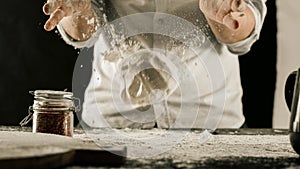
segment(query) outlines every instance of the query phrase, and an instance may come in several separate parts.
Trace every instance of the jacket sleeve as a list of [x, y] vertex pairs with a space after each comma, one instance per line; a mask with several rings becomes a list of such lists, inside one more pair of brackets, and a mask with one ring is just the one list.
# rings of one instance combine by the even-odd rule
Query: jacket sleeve
[[266, 0], [248, 0], [244, 1], [246, 2], [252, 11], [254, 15], [256, 20], [256, 24], [254, 30], [249, 37], [241, 41], [234, 43], [230, 44], [226, 44], [228, 48], [232, 53], [240, 55], [244, 54], [250, 51], [250, 49], [254, 42], [258, 40], [259, 38], [262, 27], [266, 14], [267, 10], [266, 5]]
[[76, 48], [90, 47], [94, 45], [94, 44], [97, 40], [100, 33], [101, 27], [103, 24], [103, 13], [100, 9], [102, 8], [103, 10], [103, 2], [101, 2], [98, 0], [92, 0], [92, 8], [94, 11], [96, 17], [97, 25], [97, 30], [88, 40], [84, 41], [76, 41], [71, 38], [64, 30], [62, 26], [59, 24], [57, 25], [57, 29], [60, 34], [62, 38], [66, 43], [75, 47]]

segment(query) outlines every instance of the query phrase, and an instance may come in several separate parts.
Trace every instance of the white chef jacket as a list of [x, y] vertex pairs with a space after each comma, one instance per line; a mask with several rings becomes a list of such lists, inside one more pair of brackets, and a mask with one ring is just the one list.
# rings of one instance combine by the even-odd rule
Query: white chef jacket
[[[242, 89], [240, 80], [238, 55], [243, 54], [249, 51], [253, 43], [259, 38], [259, 34], [266, 14], [265, 0], [247, 0], [247, 4], [252, 10], [255, 16], [256, 22], [255, 29], [247, 39], [231, 44], [225, 44], [219, 43], [209, 28], [203, 15], [199, 8], [199, 0], [109, 0], [105, 3], [110, 5], [106, 11], [106, 16], [109, 21], [134, 14], [146, 12], [155, 12], [173, 15], [182, 18], [195, 25], [204, 33], [214, 46], [219, 58], [220, 63], [224, 77], [213, 88], [211, 82], [211, 73], [205, 69], [205, 65], [201, 64], [201, 59], [191, 52], [186, 51], [183, 61], [195, 81], [194, 89], [190, 90], [198, 91], [186, 100], [182, 101], [182, 90], [188, 91], [186, 86], [174, 85], [170, 91], [166, 100], [167, 110], [164, 114], [158, 117], [154, 112], [155, 108], [151, 108], [144, 112], [136, 112], [137, 105], [129, 107], [123, 106], [119, 106], [114, 97], [112, 86], [117, 83], [125, 89], [120, 89], [119, 95], [124, 99], [128, 99], [125, 94], [129, 84], [121, 80], [114, 80], [116, 74], [120, 68], [120, 64], [124, 58], [120, 58], [116, 61], [111, 61], [105, 58], [104, 53], [110, 48], [103, 36], [96, 33], [89, 40], [82, 42], [76, 42], [69, 38], [59, 24], [58, 29], [63, 38], [67, 43], [79, 48], [90, 46], [96, 43], [95, 48], [93, 64], [93, 73], [89, 84], [85, 92], [85, 97], [83, 105], [82, 120], [91, 127], [110, 127], [123, 128], [127, 127], [152, 128], [156, 122], [158, 127], [172, 127], [178, 117], [188, 120], [182, 120], [174, 127], [183, 128], [209, 128], [213, 129], [218, 128], [240, 128], [245, 121], [243, 116], [241, 99], [242, 95]], [[166, 43], [162, 43], [160, 35], [140, 35], [135, 39], [143, 44], [146, 49], [158, 48], [162, 50], [166, 50]], [[103, 16], [101, 2], [94, 0], [92, 4], [99, 22], [103, 21]], [[189, 103], [198, 109], [191, 109], [195, 115], [181, 111], [189, 111], [186, 109], [182, 109], [182, 104]], [[219, 95], [225, 97], [222, 103], [217, 104], [213, 100], [218, 98], [219, 91], [224, 91], [224, 95]], [[161, 72], [169, 88], [175, 79], [172, 80]], [[155, 17], [154, 15], [153, 20], [159, 20], [159, 23], [163, 24], [167, 23], [164, 17]], [[217, 115], [207, 115], [213, 110], [217, 111]], [[179, 112], [184, 115], [180, 116]]]

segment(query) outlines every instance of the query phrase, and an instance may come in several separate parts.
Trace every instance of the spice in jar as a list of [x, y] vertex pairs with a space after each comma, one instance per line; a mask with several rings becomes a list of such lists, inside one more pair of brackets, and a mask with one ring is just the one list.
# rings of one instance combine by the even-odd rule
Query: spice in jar
[[33, 111], [33, 115], [32, 130], [33, 133], [39, 132], [44, 133], [48, 133], [61, 135], [73, 137], [73, 133], [74, 113], [75, 109], [73, 93], [69, 92], [62, 91], [44, 90], [35, 90], [37, 91], [31, 92], [34, 96], [34, 101], [33, 105], [29, 107], [30, 111], [29, 112]]

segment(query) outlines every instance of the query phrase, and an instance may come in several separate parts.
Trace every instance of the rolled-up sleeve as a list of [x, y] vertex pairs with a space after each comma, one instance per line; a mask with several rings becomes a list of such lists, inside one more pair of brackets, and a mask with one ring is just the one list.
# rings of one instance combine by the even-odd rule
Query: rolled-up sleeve
[[256, 23], [254, 30], [249, 37], [241, 41], [234, 43], [230, 44], [226, 44], [228, 48], [232, 53], [240, 55], [244, 54], [250, 51], [250, 49], [254, 42], [258, 40], [259, 38], [262, 27], [266, 14], [267, 10], [266, 5], [266, 0], [247, 0], [244, 2], [246, 2], [252, 11], [255, 17]]
[[103, 4], [97, 0], [92, 0], [92, 8], [94, 11], [96, 18], [97, 26], [97, 30], [88, 40], [84, 41], [76, 41], [65, 32], [61, 24], [59, 24], [57, 25], [57, 29], [60, 34], [62, 38], [66, 43], [75, 47], [76, 48], [80, 48], [89, 47], [93, 46], [96, 41], [97, 41], [103, 21], [103, 12], [99, 9], [103, 8]]

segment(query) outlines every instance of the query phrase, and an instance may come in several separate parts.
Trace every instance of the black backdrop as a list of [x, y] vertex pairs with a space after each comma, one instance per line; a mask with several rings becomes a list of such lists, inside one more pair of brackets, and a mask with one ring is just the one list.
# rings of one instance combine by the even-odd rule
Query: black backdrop
[[73, 68], [76, 61], [78, 51], [64, 42], [55, 31], [47, 32], [43, 29], [43, 25], [47, 18], [42, 12], [42, 5], [45, 3], [41, 0], [10, 0], [8, 1], [2, 1], [0, 7], [0, 97], [0, 125], [17, 125], [27, 114], [28, 107], [33, 104], [33, 97], [28, 92], [31, 90], [44, 89], [61, 90], [68, 89], [70, 92], [72, 88], [72, 78]]
[[247, 126], [253, 128], [271, 128], [272, 124], [273, 112], [274, 96], [276, 80], [276, 72], [277, 50], [277, 31], [276, 4], [276, 0], [267, 0], [267, 6], [268, 10], [262, 30], [260, 38], [252, 47], [251, 51], [244, 55], [239, 57], [241, 70], [241, 79], [244, 92], [243, 98], [242, 100], [244, 105], [243, 109], [246, 120]]

